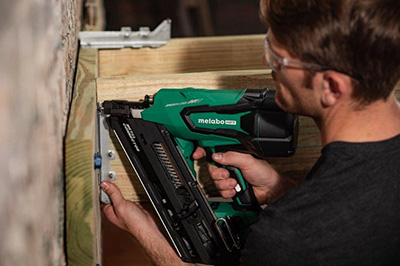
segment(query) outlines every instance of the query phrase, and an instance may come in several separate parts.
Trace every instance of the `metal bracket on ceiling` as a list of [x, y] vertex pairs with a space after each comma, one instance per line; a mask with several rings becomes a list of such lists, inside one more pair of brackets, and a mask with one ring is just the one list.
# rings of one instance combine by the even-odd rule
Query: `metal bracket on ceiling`
[[166, 19], [155, 29], [151, 32], [149, 27], [140, 27], [139, 31], [132, 31], [130, 27], [122, 27], [120, 31], [83, 31], [79, 33], [80, 45], [84, 48], [120, 48], [129, 47], [136, 48], [149, 47], [156, 48], [166, 44], [171, 38], [171, 19]]

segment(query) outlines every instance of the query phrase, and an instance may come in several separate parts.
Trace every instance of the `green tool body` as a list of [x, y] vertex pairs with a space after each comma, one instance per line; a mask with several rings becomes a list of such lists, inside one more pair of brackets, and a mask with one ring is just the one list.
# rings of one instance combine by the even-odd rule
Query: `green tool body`
[[[142, 112], [143, 119], [149, 121], [163, 124], [174, 137], [187, 163], [195, 176], [193, 159], [190, 157], [197, 145], [204, 148], [207, 154], [207, 158], [210, 163], [215, 164], [211, 158], [211, 154], [217, 152], [236, 151], [250, 153], [258, 157], [270, 157], [289, 156], [294, 153], [297, 140], [293, 130], [297, 130], [297, 117], [282, 111], [276, 104], [274, 100], [274, 91], [267, 90], [211, 90], [187, 88], [185, 89], [162, 89], [156, 95], [154, 103], [151, 107]], [[227, 168], [231, 177], [236, 179], [238, 184], [235, 189], [237, 193], [233, 199], [235, 209], [257, 212], [261, 211], [259, 205], [250, 186], [239, 169], [232, 166], [219, 166]]]
[[217, 165], [228, 169], [231, 177], [237, 180], [236, 193], [231, 202], [212, 202], [207, 200], [197, 181], [192, 155], [197, 147], [202, 147], [206, 152], [206, 159], [213, 164], [217, 164], [211, 159], [211, 155], [216, 152], [234, 151], [251, 154], [257, 158], [276, 157], [286, 157], [293, 154], [297, 145], [298, 125], [298, 117], [281, 110], [275, 103], [273, 91], [267, 89], [261, 90], [213, 90], [187, 88], [183, 89], [161, 89], [153, 96], [146, 96], [144, 100], [139, 102], [115, 101], [105, 101], [103, 105], [108, 124], [115, 133], [163, 223], [179, 255], [187, 262], [221, 265], [234, 265], [239, 263], [238, 259], [246, 237], [248, 227], [255, 222], [261, 210], [251, 186], [237, 167]]

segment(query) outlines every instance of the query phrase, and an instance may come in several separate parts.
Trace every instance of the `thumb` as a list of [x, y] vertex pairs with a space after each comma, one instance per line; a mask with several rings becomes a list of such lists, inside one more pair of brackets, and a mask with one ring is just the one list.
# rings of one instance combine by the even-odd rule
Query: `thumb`
[[212, 159], [217, 163], [221, 164], [222, 165], [229, 165], [242, 169], [244, 169], [249, 166], [249, 162], [253, 162], [250, 160], [255, 158], [250, 155], [251, 154], [246, 154], [237, 152], [233, 152], [229, 151], [228, 152], [222, 153], [215, 153], [212, 155]]
[[101, 186], [102, 190], [109, 196], [114, 205], [114, 206], [118, 206], [126, 201], [124, 199], [120, 190], [115, 184], [108, 181], [103, 181], [100, 186]]

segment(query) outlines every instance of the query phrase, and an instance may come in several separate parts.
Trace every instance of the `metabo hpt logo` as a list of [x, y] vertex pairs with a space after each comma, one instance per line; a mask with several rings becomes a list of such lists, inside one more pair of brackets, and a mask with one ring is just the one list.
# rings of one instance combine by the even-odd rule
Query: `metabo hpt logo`
[[227, 120], [221, 119], [221, 120], [217, 118], [214, 119], [210, 118], [207, 119], [199, 118], [197, 122], [199, 123], [197, 124], [206, 124], [225, 125], [234, 126], [238, 123], [234, 120]]

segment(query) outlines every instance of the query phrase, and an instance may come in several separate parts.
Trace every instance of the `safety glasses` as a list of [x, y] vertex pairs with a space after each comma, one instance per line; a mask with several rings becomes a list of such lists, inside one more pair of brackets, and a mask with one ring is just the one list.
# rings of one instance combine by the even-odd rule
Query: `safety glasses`
[[274, 72], [278, 72], [284, 67], [302, 69], [307, 69], [315, 71], [327, 71], [329, 70], [341, 73], [349, 76], [361, 82], [363, 78], [360, 75], [340, 70], [327, 66], [320, 65], [311, 63], [307, 63], [286, 58], [279, 55], [272, 50], [269, 44], [268, 34], [264, 42], [264, 55], [263, 59], [265, 64], [269, 66]]

